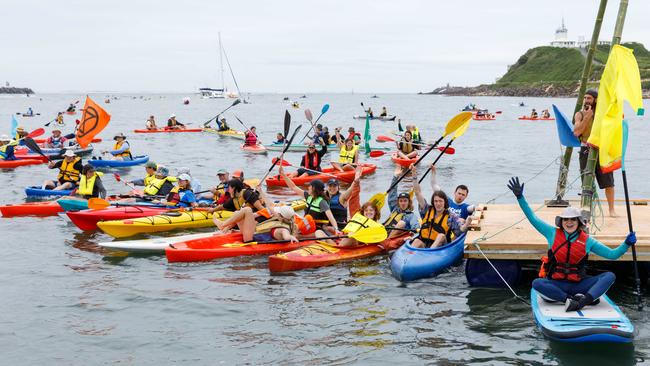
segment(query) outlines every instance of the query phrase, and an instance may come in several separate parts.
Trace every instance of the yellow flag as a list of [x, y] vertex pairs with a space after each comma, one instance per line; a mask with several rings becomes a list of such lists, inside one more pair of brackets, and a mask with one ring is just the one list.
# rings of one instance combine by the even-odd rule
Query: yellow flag
[[642, 93], [640, 75], [637, 62], [633, 54], [633, 50], [619, 45], [614, 45], [609, 55], [600, 83], [594, 119], [590, 136], [587, 143], [599, 149], [599, 163], [603, 172], [608, 172], [621, 168], [622, 146], [622, 131], [623, 105], [626, 100], [639, 115], [643, 115]]

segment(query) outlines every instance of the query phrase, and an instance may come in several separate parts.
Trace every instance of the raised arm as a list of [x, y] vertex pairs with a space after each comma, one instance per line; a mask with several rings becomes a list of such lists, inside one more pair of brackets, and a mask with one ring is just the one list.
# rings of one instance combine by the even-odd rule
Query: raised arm
[[434, 192], [442, 189], [441, 188], [437, 183], [436, 176], [436, 168], [432, 163], [431, 168], [431, 176], [430, 183], [431, 187]]
[[508, 187], [515, 195], [519, 205], [522, 210], [529, 221], [536, 230], [546, 238], [549, 246], [551, 246], [555, 235], [555, 227], [543, 221], [538, 217], [535, 214], [528, 204], [523, 195], [524, 184], [520, 184], [518, 177], [513, 177], [509, 182]]
[[[421, 191], [421, 187], [419, 183], [417, 177], [417, 173], [416, 175], [416, 179], [414, 179], [413, 185], [413, 189], [420, 209], [424, 208], [427, 204], [426, 200]], [[411, 171], [414, 172], [416, 171], [416, 167], [413, 165], [411, 165]]]

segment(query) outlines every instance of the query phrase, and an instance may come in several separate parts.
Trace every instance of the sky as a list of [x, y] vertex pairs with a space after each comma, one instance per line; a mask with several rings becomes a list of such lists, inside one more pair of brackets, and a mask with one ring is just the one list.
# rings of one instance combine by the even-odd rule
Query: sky
[[[218, 36], [219, 32], [242, 92], [303, 93], [330, 92], [413, 93], [447, 85], [470, 86], [493, 82], [529, 48], [549, 44], [564, 17], [570, 40], [583, 36], [590, 40], [599, 0], [526, 0], [388, 1], [384, 0], [274, 1], [116, 0], [106, 1], [70, 0], [51, 1], [21, 0], [2, 0], [1, 34], [0, 82], [9, 81], [12, 86], [29, 87], [37, 92], [189, 92], [201, 87], [221, 87]], [[650, 33], [647, 26], [650, 4], [649, 0], [630, 0], [622, 41], [638, 41], [650, 48]], [[619, 1], [609, 0], [600, 39], [611, 40]], [[235, 88], [226, 66], [226, 86]]]

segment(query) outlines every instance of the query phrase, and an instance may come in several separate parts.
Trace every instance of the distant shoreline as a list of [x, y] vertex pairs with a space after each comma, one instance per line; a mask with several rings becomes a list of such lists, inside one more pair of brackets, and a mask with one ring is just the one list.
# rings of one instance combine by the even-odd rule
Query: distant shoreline
[[0, 94], [34, 94], [34, 91], [30, 88], [26, 88], [8, 87], [0, 87]]

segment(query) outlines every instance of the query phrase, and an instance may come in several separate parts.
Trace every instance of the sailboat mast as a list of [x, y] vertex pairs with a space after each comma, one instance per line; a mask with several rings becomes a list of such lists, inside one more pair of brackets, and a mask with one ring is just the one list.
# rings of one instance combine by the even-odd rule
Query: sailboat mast
[[243, 96], [237, 82], [226, 52], [224, 47], [223, 49], [222, 47], [222, 51], [226, 61], [226, 63], [228, 67], [231, 74], [231, 76], [236, 87], [239, 97], [243, 98]]
[[220, 32], [218, 33], [219, 47], [220, 69], [221, 80], [222, 84], [222, 92], [225, 93], [224, 71], [223, 64], [223, 51], [221, 39]]

